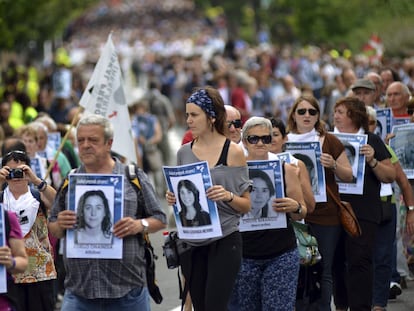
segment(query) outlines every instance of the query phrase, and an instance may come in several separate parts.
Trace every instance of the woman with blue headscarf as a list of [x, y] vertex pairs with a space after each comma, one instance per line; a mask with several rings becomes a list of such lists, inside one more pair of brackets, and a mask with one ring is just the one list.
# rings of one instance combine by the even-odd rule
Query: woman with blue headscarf
[[[242, 243], [238, 227], [240, 216], [250, 211], [250, 192], [251, 183], [249, 179], [246, 161], [241, 147], [227, 139], [224, 133], [226, 124], [226, 113], [223, 101], [219, 93], [215, 88], [207, 87], [196, 89], [188, 99], [186, 105], [186, 116], [187, 124], [195, 139], [181, 147], [177, 153], [177, 164], [182, 165], [204, 161], [208, 161], [213, 186], [206, 191], [206, 197], [217, 204], [218, 212], [223, 236], [213, 238], [192, 240], [181, 240], [192, 247], [180, 256], [181, 267], [192, 299], [195, 311], [204, 310], [226, 311], [231, 292], [241, 263]], [[176, 198], [172, 192], [167, 192], [166, 199], [170, 205], [175, 204]]]

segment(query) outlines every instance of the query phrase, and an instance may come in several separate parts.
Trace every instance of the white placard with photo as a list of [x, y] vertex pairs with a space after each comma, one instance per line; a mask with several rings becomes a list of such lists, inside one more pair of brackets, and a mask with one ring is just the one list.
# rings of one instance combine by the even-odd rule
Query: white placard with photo
[[58, 150], [60, 146], [61, 142], [61, 136], [60, 132], [51, 132], [47, 134], [48, 139], [47, 140], [47, 145], [53, 150]]
[[414, 179], [414, 123], [410, 123], [394, 126], [393, 127], [392, 132], [396, 136], [390, 140], [390, 145], [396, 154], [399, 160], [403, 170], [406, 175], [408, 179]]
[[267, 161], [248, 161], [249, 177], [253, 183], [250, 195], [251, 205], [251, 211], [243, 216], [240, 222], [239, 229], [242, 232], [269, 229], [286, 228], [287, 224], [286, 213], [279, 213], [273, 210], [272, 206], [272, 198], [284, 198], [284, 184], [282, 164], [281, 160], [269, 160]]
[[376, 128], [374, 132], [376, 134], [382, 138], [382, 140], [384, 140], [387, 134], [391, 133], [392, 125], [392, 112], [391, 108], [379, 108], [375, 110], [377, 114]]
[[275, 154], [278, 160], [279, 159], [283, 164], [283, 162], [290, 163], [295, 163], [296, 159], [295, 160], [290, 152], [281, 152], [283, 153], [279, 153]]
[[173, 207], [176, 224], [179, 237], [185, 239], [203, 239], [217, 237], [222, 235], [221, 226], [217, 206], [215, 202], [207, 198], [206, 192], [212, 185], [212, 181], [207, 161], [203, 161], [186, 165], [178, 166], [163, 166], [163, 172], [169, 191], [173, 192], [176, 198], [176, 203]]
[[116, 237], [112, 234], [113, 225], [123, 217], [124, 191], [124, 182], [123, 175], [111, 174], [69, 174], [68, 199], [68, 209], [76, 212], [77, 216], [77, 223], [75, 229], [67, 230], [66, 236], [67, 240], [67, 244], [66, 253], [68, 258], [88, 258], [111, 259], [122, 259], [122, 254], [123, 240]]
[[363, 194], [364, 180], [366, 160], [364, 155], [360, 153], [361, 146], [367, 143], [367, 135], [365, 134], [331, 133], [337, 136], [344, 146], [346, 154], [351, 165], [353, 174], [353, 178], [351, 182], [343, 182], [337, 179], [337, 183], [339, 188], [339, 193], [346, 194], [356, 194], [361, 195]]
[[392, 123], [393, 127], [396, 126], [410, 123], [411, 119], [410, 117], [393, 117]]
[[326, 202], [327, 198], [326, 193], [326, 187], [325, 174], [324, 169], [321, 163], [320, 158], [322, 153], [321, 145], [319, 141], [312, 142], [286, 142], [286, 151], [291, 153], [293, 157], [303, 161], [309, 173], [312, 188], [316, 202]]
[[42, 166], [41, 159], [40, 157], [35, 157], [30, 159], [30, 165], [32, 170], [35, 174], [38, 177], [42, 179], [45, 178], [46, 169]]

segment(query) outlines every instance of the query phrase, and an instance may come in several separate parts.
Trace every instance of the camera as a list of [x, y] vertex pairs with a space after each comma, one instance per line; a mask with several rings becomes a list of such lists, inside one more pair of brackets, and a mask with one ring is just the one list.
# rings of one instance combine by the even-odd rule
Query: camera
[[15, 179], [22, 178], [24, 177], [24, 173], [22, 169], [20, 168], [16, 168], [14, 169], [10, 169], [9, 172], [9, 176], [8, 174], [7, 179]]

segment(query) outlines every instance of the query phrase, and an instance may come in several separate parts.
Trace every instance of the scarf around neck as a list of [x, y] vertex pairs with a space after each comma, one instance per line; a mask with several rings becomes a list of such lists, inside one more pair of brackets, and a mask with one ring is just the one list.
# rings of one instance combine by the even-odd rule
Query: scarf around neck
[[306, 142], [319, 141], [320, 136], [318, 132], [314, 129], [313, 129], [309, 132], [300, 134], [290, 133], [286, 136], [288, 136], [288, 141], [291, 142]]

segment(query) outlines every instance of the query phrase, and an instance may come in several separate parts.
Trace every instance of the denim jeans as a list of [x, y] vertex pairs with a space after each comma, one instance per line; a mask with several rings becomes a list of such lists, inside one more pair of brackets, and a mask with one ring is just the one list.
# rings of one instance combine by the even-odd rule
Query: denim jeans
[[392, 264], [393, 260], [392, 257], [397, 255], [394, 251], [394, 246], [396, 226], [396, 209], [395, 204], [392, 204], [392, 219], [387, 223], [379, 225], [374, 249], [373, 267], [374, 271], [373, 294], [373, 306], [377, 306], [386, 307], [389, 293], [392, 270]]
[[62, 307], [60, 311], [128, 311], [132, 310], [137, 311], [150, 311], [150, 302], [149, 293], [147, 287], [137, 288], [132, 290], [126, 295], [120, 298], [106, 299], [87, 299], [76, 295], [67, 289], [65, 291]]

